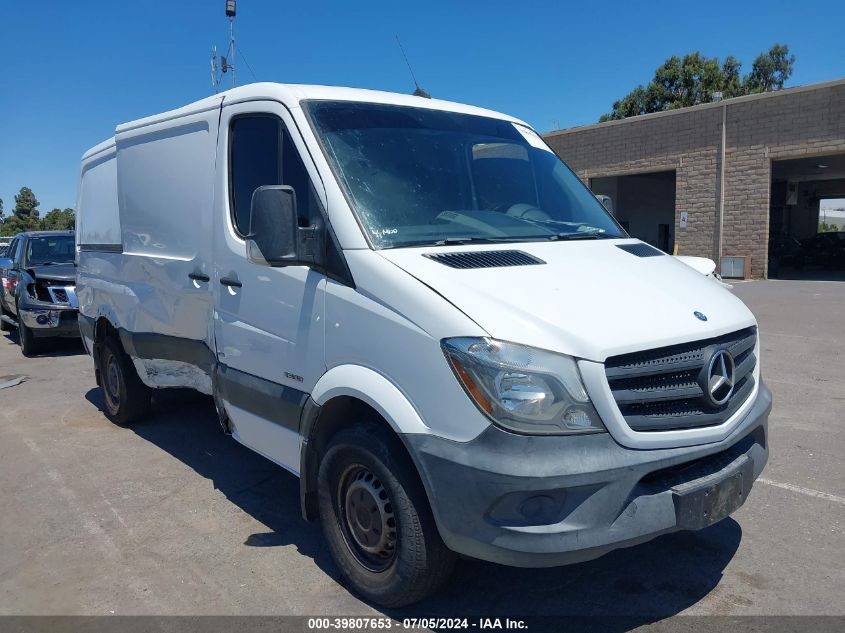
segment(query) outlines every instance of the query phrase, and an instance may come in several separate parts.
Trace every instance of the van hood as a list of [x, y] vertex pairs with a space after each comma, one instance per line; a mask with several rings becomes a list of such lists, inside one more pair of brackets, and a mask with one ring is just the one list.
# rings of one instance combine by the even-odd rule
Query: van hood
[[[384, 257], [441, 295], [472, 319], [492, 337], [602, 362], [609, 356], [716, 336], [755, 324], [755, 319], [746, 306], [725, 288], [668, 255], [641, 257], [618, 247], [627, 244], [643, 244], [636, 239], [552, 242], [394, 249], [377, 251]], [[497, 251], [519, 250], [542, 260], [540, 264], [467, 269], [453, 268], [426, 256], [447, 253]]]

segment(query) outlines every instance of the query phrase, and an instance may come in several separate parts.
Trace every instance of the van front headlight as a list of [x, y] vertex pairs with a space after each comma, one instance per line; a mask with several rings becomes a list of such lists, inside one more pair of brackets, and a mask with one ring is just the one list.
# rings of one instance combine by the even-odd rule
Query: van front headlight
[[492, 421], [511, 431], [528, 434], [567, 434], [606, 431], [604, 426], [592, 405], [584, 387], [575, 358], [535, 348], [487, 338], [458, 337], [442, 340], [442, 347], [459, 381], [475, 403]]

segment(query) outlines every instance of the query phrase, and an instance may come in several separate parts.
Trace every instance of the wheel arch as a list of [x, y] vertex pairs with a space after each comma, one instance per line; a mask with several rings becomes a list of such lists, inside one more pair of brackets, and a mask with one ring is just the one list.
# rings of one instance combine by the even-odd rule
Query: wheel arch
[[320, 378], [311, 393], [311, 398], [320, 408], [333, 399], [339, 397], [353, 398], [365, 403], [378, 413], [388, 423], [395, 433], [425, 433], [429, 432], [420, 415], [405, 394], [391, 381], [385, 376], [370, 368], [359, 365], [343, 365], [332, 368]]
[[316, 497], [317, 477], [320, 455], [332, 436], [340, 430], [363, 421], [374, 424], [384, 431], [385, 436], [395, 441], [396, 448], [406, 456], [413, 468], [428, 498], [428, 493], [416, 461], [403, 436], [408, 433], [425, 433], [429, 432], [415, 408], [400, 390], [384, 376], [373, 370], [362, 366], [348, 365], [332, 369], [319, 380], [305, 406], [300, 422], [300, 432], [303, 438], [300, 462], [300, 492], [302, 517], [310, 521], [318, 517]]

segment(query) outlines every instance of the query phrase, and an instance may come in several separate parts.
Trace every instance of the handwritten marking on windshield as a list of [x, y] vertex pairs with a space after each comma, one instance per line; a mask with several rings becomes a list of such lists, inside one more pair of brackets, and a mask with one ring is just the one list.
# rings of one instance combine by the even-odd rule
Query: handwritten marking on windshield
[[382, 229], [372, 229], [373, 235], [377, 238], [382, 238], [389, 235], [395, 235], [399, 233], [399, 228], [384, 228]]

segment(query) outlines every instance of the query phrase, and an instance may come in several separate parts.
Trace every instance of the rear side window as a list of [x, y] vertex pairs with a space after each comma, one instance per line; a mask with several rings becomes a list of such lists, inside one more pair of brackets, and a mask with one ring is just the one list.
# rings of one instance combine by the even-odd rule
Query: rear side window
[[250, 209], [252, 195], [258, 187], [266, 185], [289, 185], [295, 189], [300, 225], [309, 225], [317, 211], [315, 194], [304, 164], [289, 135], [278, 118], [267, 115], [237, 117], [233, 120], [230, 129], [230, 202], [234, 225], [239, 234], [246, 235], [249, 229]]

